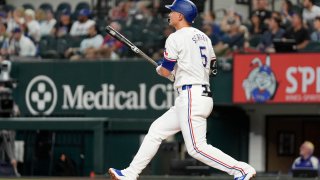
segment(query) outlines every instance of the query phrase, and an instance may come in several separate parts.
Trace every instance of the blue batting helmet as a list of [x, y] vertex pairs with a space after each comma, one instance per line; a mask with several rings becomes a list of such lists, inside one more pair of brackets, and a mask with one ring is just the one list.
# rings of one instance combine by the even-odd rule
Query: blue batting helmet
[[189, 0], [175, 0], [172, 5], [166, 5], [165, 7], [173, 11], [179, 12], [179, 13], [183, 14], [187, 22], [192, 23], [193, 23], [198, 13], [197, 8], [195, 4]]

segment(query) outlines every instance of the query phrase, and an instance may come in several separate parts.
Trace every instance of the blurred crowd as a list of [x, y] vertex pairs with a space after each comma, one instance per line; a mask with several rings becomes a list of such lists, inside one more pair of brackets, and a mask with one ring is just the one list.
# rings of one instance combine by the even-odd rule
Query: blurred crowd
[[[15, 7], [5, 4], [0, 11], [0, 37], [1, 57], [5, 59], [12, 59], [22, 57], [27, 57], [49, 59], [62, 59], [75, 60], [85, 59], [89, 60], [104, 59], [115, 60], [128, 57], [136, 57], [133, 53], [121, 43], [104, 32], [105, 25], [110, 25], [122, 33], [137, 46], [155, 59], [161, 59], [166, 38], [174, 31], [167, 23], [167, 13], [162, 6], [161, 1], [150, 1], [142, 0], [138, 1], [124, 0], [109, 8], [101, 18], [88, 3], [79, 3], [72, 12], [71, 5], [66, 2], [60, 3], [55, 11], [49, 3], [45, 3], [36, 9], [31, 4], [27, 4], [22, 7]], [[217, 55], [221, 57], [232, 58], [234, 52], [264, 52], [268, 53], [283, 52], [320, 51], [320, 8], [316, 4], [316, 0], [302, 0], [300, 4], [294, 4], [289, 0], [281, 0], [281, 11], [271, 11], [269, 0], [253, 0], [253, 9], [248, 19], [244, 19], [235, 9], [231, 8], [222, 11], [223, 17], [216, 18], [215, 12], [205, 12], [200, 14], [194, 25], [206, 33], [212, 41]]]

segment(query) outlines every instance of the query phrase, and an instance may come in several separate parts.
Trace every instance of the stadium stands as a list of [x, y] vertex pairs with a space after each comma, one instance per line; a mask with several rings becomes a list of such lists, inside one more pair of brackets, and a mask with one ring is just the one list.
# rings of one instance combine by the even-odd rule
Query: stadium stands
[[[164, 46], [163, 42], [164, 36], [163, 31], [167, 26], [167, 16], [158, 9], [154, 9], [150, 3], [142, 3], [145, 1], [136, 1], [132, 2], [120, 1], [114, 7], [110, 7], [108, 13], [103, 17], [94, 16], [97, 14], [88, 2], [80, 2], [76, 4], [73, 11], [70, 3], [68, 1], [59, 3], [55, 11], [50, 3], [50, 2], [43, 3], [37, 8], [43, 10], [52, 10], [55, 14], [57, 21], [62, 13], [71, 15], [72, 21], [76, 21], [80, 10], [85, 9], [90, 10], [89, 18], [93, 19], [98, 26], [99, 33], [105, 37], [106, 33], [104, 30], [106, 25], [114, 21], [118, 22], [121, 25], [123, 34], [149, 55], [152, 55]], [[217, 39], [217, 48], [223, 44], [220, 40], [226, 36], [233, 37], [228, 35], [228, 19], [234, 19], [240, 23], [240, 32], [244, 34], [245, 39], [243, 47], [236, 46], [236, 50], [247, 52], [253, 52], [262, 51], [258, 46], [262, 36], [250, 34], [251, 23], [243, 19], [240, 14], [226, 11], [221, 22], [214, 22], [221, 27], [222, 32]], [[82, 38], [72, 37], [72, 41], [69, 36], [56, 37], [56, 34], [51, 34], [52, 37], [48, 36], [42, 37], [40, 42], [38, 44], [38, 56], [45, 58], [49, 57], [58, 58], [64, 58], [63, 53], [64, 48], [73, 47], [78, 47]], [[272, 12], [276, 15], [283, 16], [281, 26], [287, 30], [291, 27], [291, 18], [283, 15], [284, 10], [282, 8], [281, 12]], [[319, 46], [318, 42], [312, 42], [300, 52], [312, 52], [319, 51]], [[298, 4], [294, 4], [289, 11], [290, 11], [289, 16], [293, 17], [291, 16], [295, 13], [302, 13], [303, 9], [302, 5]], [[200, 16], [196, 20], [194, 26], [202, 30], [205, 19]], [[5, 13], [12, 11], [17, 7], [10, 5], [5, 5], [3, 9]], [[31, 4], [26, 3], [22, 5], [24, 9], [31, 9], [38, 10]], [[121, 57], [131, 57], [135, 55], [129, 52], [125, 52], [120, 54]], [[313, 30], [312, 24], [307, 24], [308, 26], [310, 34]], [[42, 21], [41, 15], [36, 15], [38, 21]], [[265, 22], [265, 27], [268, 27], [268, 18]], [[317, 6], [320, 1], [315, 1]], [[250, 48], [248, 50], [246, 44], [248, 44]]]

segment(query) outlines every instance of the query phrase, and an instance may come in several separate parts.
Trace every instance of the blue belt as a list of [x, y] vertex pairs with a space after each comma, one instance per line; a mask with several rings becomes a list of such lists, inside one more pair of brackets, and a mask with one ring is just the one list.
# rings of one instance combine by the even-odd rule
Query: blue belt
[[[202, 96], [211, 97], [212, 97], [212, 94], [208, 86], [207, 85], [203, 85], [201, 86], [205, 89], [204, 90], [202, 94]], [[184, 90], [191, 89], [192, 87], [192, 85], [183, 85], [181, 89]]]
[[192, 85], [183, 85], [182, 88], [182, 90], [184, 90], [192, 88]]

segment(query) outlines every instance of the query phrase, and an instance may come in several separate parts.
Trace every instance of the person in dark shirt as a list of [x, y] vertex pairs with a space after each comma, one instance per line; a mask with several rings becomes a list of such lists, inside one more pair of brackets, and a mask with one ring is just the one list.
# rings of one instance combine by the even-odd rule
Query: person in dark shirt
[[52, 31], [52, 34], [58, 37], [60, 37], [68, 35], [70, 31], [72, 24], [71, 17], [69, 12], [65, 10], [65, 12], [64, 10], [60, 16], [59, 20], [56, 24]]
[[292, 28], [291, 28], [286, 32], [284, 37], [287, 39], [294, 39], [296, 43], [297, 44], [293, 46], [293, 49], [298, 50], [304, 49], [308, 44], [310, 39], [309, 33], [307, 29], [303, 27], [303, 25], [302, 18], [300, 14], [294, 14], [292, 20]]
[[253, 35], [259, 35], [263, 34], [265, 30], [266, 30], [265, 25], [264, 23], [261, 23], [261, 21], [258, 15], [254, 14], [253, 14], [251, 18], [251, 27], [249, 29], [250, 34]]
[[269, 22], [269, 30], [264, 33], [258, 46], [258, 49], [263, 52], [267, 52], [272, 53], [270, 52], [275, 52], [275, 50], [273, 46], [273, 40], [276, 39], [281, 39], [285, 33], [285, 30], [280, 27], [281, 21], [281, 19], [276, 17], [272, 17], [268, 22]]
[[293, 5], [291, 1], [289, 0], [282, 0], [281, 11], [280, 9], [281, 15], [282, 17], [284, 22], [282, 23], [287, 24], [289, 24], [287, 25], [291, 24], [293, 13], [294, 15]]
[[56, 162], [54, 170], [54, 174], [57, 176], [75, 176], [77, 175], [76, 170], [75, 164], [73, 160], [68, 157], [68, 156], [63, 153], [61, 153], [60, 157], [58, 161], [59, 162]]
[[270, 18], [271, 16], [271, 12], [272, 11], [268, 10], [268, 1], [266, 0], [257, 0], [257, 6], [255, 10], [251, 13], [251, 18], [253, 15], [257, 15], [259, 18], [261, 23], [265, 23], [265, 20]]
[[[227, 21], [228, 25], [229, 23], [230, 29], [221, 39], [221, 42], [226, 45], [228, 45], [228, 47], [234, 49], [234, 50], [238, 49], [242, 49], [244, 45], [244, 34], [240, 29], [240, 22], [235, 19], [231, 19]], [[218, 44], [220, 44], [219, 42]]]
[[313, 23], [314, 25], [314, 30], [311, 35], [311, 41], [318, 42], [320, 42], [320, 16], [317, 16], [314, 21]]

